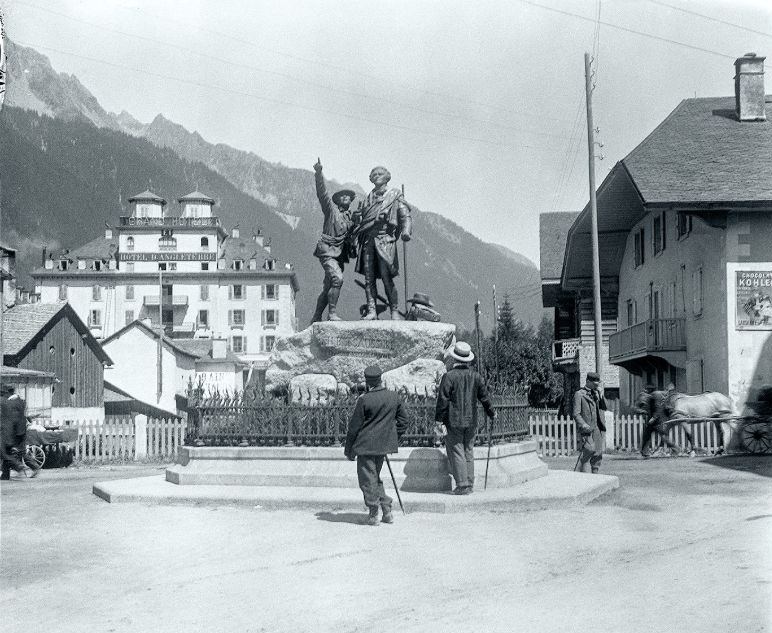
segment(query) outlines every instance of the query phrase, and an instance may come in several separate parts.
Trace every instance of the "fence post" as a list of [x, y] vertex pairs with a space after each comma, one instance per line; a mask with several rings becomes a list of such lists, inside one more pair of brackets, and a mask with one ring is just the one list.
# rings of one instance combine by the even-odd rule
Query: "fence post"
[[134, 460], [145, 459], [147, 456], [147, 415], [136, 415], [134, 419], [134, 440], [135, 444], [134, 449]]
[[615, 416], [613, 411], [604, 411], [605, 424], [606, 428], [606, 448], [612, 450], [616, 448], [616, 425]]

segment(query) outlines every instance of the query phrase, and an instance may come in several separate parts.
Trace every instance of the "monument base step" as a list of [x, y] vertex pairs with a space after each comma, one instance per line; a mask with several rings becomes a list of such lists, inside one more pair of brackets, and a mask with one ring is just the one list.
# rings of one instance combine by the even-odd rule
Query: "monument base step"
[[[297, 486], [283, 487], [236, 485], [208, 485], [182, 486], [166, 481], [162, 475], [102, 482], [94, 484], [93, 493], [109, 503], [136, 502], [154, 504], [173, 504], [214, 506], [231, 505], [270, 510], [296, 510], [320, 512], [335, 512], [345, 510], [365, 511], [361, 493], [349, 487], [341, 488], [301, 487]], [[582, 505], [619, 486], [618, 478], [614, 476], [585, 474], [566, 471], [552, 471], [547, 475], [513, 487], [490, 489], [476, 488], [473, 494], [466, 496], [455, 495], [445, 492], [400, 492], [407, 513], [416, 512], [445, 513], [486, 511], [512, 512], [562, 508]], [[386, 482], [386, 493], [393, 497], [397, 520], [401, 520], [397, 499], [391, 484]]]

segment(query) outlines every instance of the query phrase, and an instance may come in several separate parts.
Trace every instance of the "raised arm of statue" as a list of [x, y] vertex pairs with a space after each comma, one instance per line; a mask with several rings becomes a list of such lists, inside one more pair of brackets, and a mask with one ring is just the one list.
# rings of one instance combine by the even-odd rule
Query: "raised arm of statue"
[[316, 189], [318, 199], [325, 217], [332, 211], [332, 201], [327, 189], [323, 173], [322, 166], [319, 160], [316, 161], [318, 162], [314, 165]]

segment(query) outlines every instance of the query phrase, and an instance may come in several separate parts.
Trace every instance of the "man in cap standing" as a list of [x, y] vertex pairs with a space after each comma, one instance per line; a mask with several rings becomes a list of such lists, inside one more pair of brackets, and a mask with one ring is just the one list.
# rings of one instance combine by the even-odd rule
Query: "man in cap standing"
[[437, 424], [444, 424], [447, 430], [445, 438], [446, 449], [451, 472], [456, 483], [455, 494], [472, 494], [474, 485], [474, 443], [477, 427], [477, 401], [482, 404], [485, 412], [492, 421], [497, 418], [482, 377], [471, 366], [474, 356], [469, 343], [457, 342], [448, 356], [454, 361], [453, 367], [442, 377], [438, 391], [435, 416]]
[[589, 461], [592, 473], [598, 473], [605, 444], [605, 422], [603, 417], [607, 407], [605, 399], [600, 390], [600, 376], [595, 372], [587, 372], [585, 386], [576, 391], [574, 395], [572, 413], [576, 424], [577, 430], [581, 437], [580, 455], [574, 470], [585, 472]]
[[356, 459], [359, 485], [363, 493], [365, 505], [369, 508], [368, 524], [374, 526], [378, 524], [379, 507], [383, 514], [382, 519], [383, 523], [393, 523], [393, 515], [391, 509], [392, 499], [386, 495], [380, 474], [386, 454], [398, 452], [398, 438], [406, 431], [408, 420], [406, 409], [396, 392], [386, 390], [381, 381], [382, 370], [377, 365], [367, 366], [364, 372], [367, 390], [357, 401], [348, 428], [344, 452], [345, 456], [352, 461]]
[[323, 231], [313, 254], [319, 259], [325, 274], [322, 291], [318, 297], [315, 311], [311, 323], [320, 321], [325, 308], [328, 308], [328, 320], [333, 321], [341, 320], [337, 313], [337, 304], [343, 283], [343, 274], [344, 266], [349, 260], [349, 243], [347, 239], [353, 224], [349, 208], [356, 195], [352, 190], [345, 189], [337, 191], [330, 199], [322, 171], [322, 165], [319, 158], [314, 166], [317, 195], [324, 216]]

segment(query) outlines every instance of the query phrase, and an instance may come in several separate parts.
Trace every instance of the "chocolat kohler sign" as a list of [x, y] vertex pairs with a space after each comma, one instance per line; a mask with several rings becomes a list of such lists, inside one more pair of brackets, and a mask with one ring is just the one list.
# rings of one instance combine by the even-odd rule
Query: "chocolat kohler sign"
[[736, 305], [735, 326], [737, 330], [772, 330], [772, 271], [736, 271], [736, 294], [735, 301]]
[[120, 261], [131, 262], [174, 261], [216, 261], [216, 253], [212, 252], [125, 252], [119, 254]]

